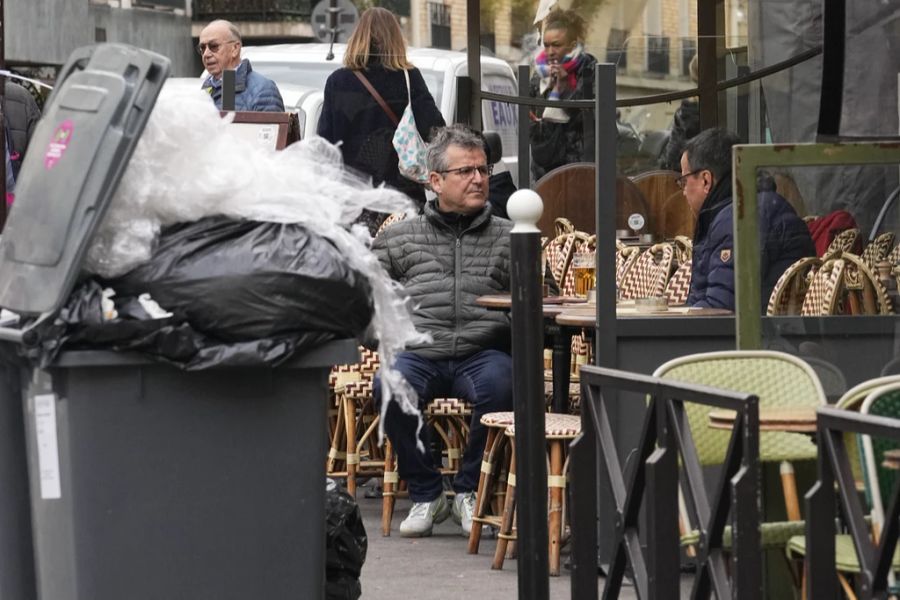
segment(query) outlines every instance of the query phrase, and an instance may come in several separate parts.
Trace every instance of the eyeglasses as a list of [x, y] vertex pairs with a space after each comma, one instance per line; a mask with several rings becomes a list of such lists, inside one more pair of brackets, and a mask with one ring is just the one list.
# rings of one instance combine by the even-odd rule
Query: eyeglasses
[[217, 53], [222, 46], [226, 44], [238, 43], [235, 39], [230, 41], [222, 42], [217, 42], [201, 43], [197, 45], [196, 49], [201, 56], [204, 54], [207, 48], [213, 53]]
[[683, 190], [685, 186], [686, 179], [691, 176], [698, 174], [707, 169], [699, 169], [689, 173], [679, 176], [676, 180], [678, 187]]
[[472, 178], [476, 171], [483, 177], [489, 177], [492, 173], [493, 169], [493, 165], [483, 165], [479, 166], [466, 166], [447, 170], [437, 171], [442, 174], [456, 173], [465, 179]]

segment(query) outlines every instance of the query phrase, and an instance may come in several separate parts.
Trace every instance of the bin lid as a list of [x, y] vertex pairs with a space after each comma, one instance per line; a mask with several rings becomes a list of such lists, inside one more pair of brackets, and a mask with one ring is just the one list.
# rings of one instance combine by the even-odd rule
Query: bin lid
[[74, 287], [85, 254], [126, 167], [170, 69], [170, 59], [149, 51], [122, 44], [101, 44], [78, 49], [68, 58], [33, 136], [17, 180], [16, 197], [0, 243], [0, 306], [24, 315], [38, 315], [58, 311]]

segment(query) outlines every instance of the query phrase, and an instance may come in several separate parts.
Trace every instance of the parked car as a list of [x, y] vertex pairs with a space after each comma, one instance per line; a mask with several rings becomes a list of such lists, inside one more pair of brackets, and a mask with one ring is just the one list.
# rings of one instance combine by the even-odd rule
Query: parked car
[[[287, 110], [297, 110], [301, 120], [301, 129], [305, 134], [314, 132], [321, 112], [322, 94], [328, 76], [341, 66], [346, 45], [334, 44], [334, 59], [326, 60], [329, 44], [285, 44], [268, 46], [249, 46], [243, 48], [242, 57], [250, 59], [254, 70], [275, 81], [281, 91]], [[408, 52], [409, 59], [422, 73], [424, 80], [448, 124], [456, 120], [458, 100], [456, 78], [468, 74], [467, 57], [465, 53], [445, 50], [410, 48]], [[493, 131], [499, 134], [503, 148], [503, 161], [515, 180], [517, 176], [517, 136], [518, 114], [515, 105], [485, 100], [482, 105], [482, 123], [484, 132]], [[504, 61], [493, 57], [481, 56], [482, 90], [512, 95], [517, 95], [517, 85], [513, 69]]]

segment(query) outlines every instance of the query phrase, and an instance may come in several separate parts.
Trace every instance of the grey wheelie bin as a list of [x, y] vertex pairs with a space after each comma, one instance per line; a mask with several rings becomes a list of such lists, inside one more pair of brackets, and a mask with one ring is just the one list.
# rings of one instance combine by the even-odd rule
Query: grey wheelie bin
[[[324, 591], [326, 399], [329, 366], [358, 359], [355, 341], [329, 342], [276, 368], [230, 368], [187, 372], [132, 354], [97, 351], [63, 352], [47, 369], [35, 370], [24, 381], [24, 422], [30, 487], [37, 594], [41, 600], [211, 599], [320, 600]], [[90, 238], [104, 213], [167, 74], [166, 58], [123, 45], [108, 44], [77, 51], [65, 68], [34, 137], [20, 177], [17, 198], [0, 245], [0, 306], [40, 322], [54, 317], [72, 291]], [[0, 329], [4, 343], [34, 344], [39, 330], [33, 323], [28, 329]]]
[[8, 346], [0, 344], [0, 483], [3, 491], [0, 495], [0, 594], [0, 600], [32, 600], [36, 597], [28, 477], [24, 435], [22, 392], [20, 381], [22, 368], [20, 362]]

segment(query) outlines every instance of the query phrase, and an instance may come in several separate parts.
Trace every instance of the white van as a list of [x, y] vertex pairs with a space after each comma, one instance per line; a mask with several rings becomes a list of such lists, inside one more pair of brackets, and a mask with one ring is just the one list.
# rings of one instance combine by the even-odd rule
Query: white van
[[[324, 90], [326, 80], [333, 71], [341, 67], [345, 48], [345, 44], [334, 44], [334, 59], [326, 60], [329, 44], [285, 44], [280, 45], [243, 47], [242, 57], [249, 59], [254, 70], [273, 80], [279, 86], [287, 110], [297, 110], [301, 118], [301, 130], [306, 134], [314, 132], [321, 112], [321, 92], [311, 92]], [[456, 77], [468, 75], [467, 54], [460, 52], [432, 49], [408, 48], [408, 58], [421, 72], [425, 82], [447, 123], [456, 121], [457, 98]], [[518, 113], [515, 105], [485, 100], [482, 105], [482, 123], [484, 132], [493, 131], [499, 134], [503, 147], [503, 160], [515, 181], [517, 177], [517, 139]], [[505, 61], [491, 57], [481, 56], [482, 90], [516, 96], [517, 84], [513, 70]]]

